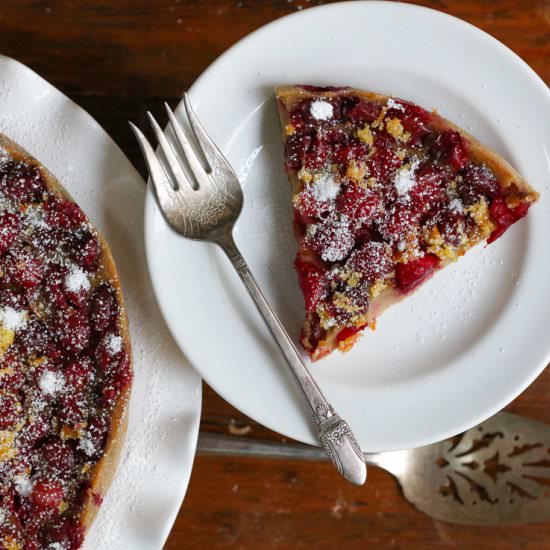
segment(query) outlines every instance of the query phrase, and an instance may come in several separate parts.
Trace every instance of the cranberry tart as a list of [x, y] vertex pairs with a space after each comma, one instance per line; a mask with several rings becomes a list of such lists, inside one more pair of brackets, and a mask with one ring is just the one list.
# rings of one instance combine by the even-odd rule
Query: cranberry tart
[[132, 378], [130, 347], [127, 324], [117, 272], [107, 244], [63, 188], [50, 173], [11, 140], [0, 134], [0, 548], [8, 550], [71, 550], [79, 548], [112, 478], [126, 429], [126, 409]]
[[527, 212], [539, 195], [510, 164], [451, 122], [408, 101], [350, 88], [319, 88], [307, 85], [277, 88], [277, 98], [286, 152], [286, 167], [291, 185], [295, 232], [299, 245], [295, 265], [305, 300], [306, 314], [301, 341], [314, 361], [338, 348], [344, 352], [352, 347], [365, 327], [374, 327], [375, 319], [387, 308], [412, 292], [436, 272], [457, 259], [473, 246], [484, 241], [491, 244]]

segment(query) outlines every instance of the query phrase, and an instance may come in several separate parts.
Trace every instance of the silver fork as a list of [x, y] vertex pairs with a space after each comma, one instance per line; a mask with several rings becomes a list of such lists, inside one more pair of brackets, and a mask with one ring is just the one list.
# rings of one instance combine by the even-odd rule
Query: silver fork
[[[232, 234], [234, 225], [242, 209], [243, 195], [239, 180], [229, 163], [204, 130], [191, 107], [188, 96], [184, 94], [183, 98], [187, 116], [200, 156], [169, 106], [165, 104], [172, 134], [171, 139], [162, 130], [150, 112], [146, 113], [159, 144], [163, 157], [157, 157], [152, 146], [143, 134], [134, 124], [130, 124], [145, 157], [159, 206], [168, 224], [177, 232], [186, 238], [215, 243], [224, 251], [236, 270], [283, 354], [292, 373], [311, 409], [318, 432], [319, 441], [338, 471], [350, 482], [361, 485], [366, 481], [367, 472], [365, 460], [358, 443], [347, 423], [334, 410], [323, 394], [303, 362], [299, 353], [260, 289], [235, 243]], [[194, 182], [186, 175], [189, 171], [193, 176]]]

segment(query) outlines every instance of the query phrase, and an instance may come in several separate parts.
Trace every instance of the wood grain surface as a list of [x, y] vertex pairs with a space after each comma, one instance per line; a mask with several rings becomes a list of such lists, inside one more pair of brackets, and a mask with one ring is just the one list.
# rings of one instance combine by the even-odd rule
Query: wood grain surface
[[[161, 114], [162, 99], [175, 103], [178, 97], [215, 58], [243, 36], [277, 17], [324, 2], [300, 0], [61, 0], [46, 2], [35, 0], [2, 0], [0, 7], [0, 52], [28, 65], [90, 112], [105, 128], [144, 175], [144, 166], [126, 121], [131, 119], [145, 127], [145, 110]], [[167, 544], [167, 549], [349, 549], [378, 548], [550, 549], [550, 524], [491, 528], [450, 525], [433, 520], [418, 512], [405, 501], [391, 475], [371, 467], [368, 486], [359, 489], [344, 483], [328, 464], [293, 461], [197, 457], [188, 493]], [[457, 16], [494, 35], [522, 57], [546, 82], [550, 83], [550, 0], [434, 0], [417, 2]], [[250, 437], [277, 440], [277, 436], [243, 416], [205, 386], [202, 429], [223, 433], [244, 432]], [[545, 372], [508, 409], [550, 423], [550, 371]]]

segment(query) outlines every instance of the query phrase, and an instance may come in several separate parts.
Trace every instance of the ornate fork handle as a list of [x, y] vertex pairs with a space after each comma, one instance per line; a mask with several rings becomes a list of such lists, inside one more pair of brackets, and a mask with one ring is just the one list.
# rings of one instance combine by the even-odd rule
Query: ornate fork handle
[[290, 369], [310, 407], [317, 426], [320, 441], [330, 459], [344, 477], [353, 483], [361, 485], [365, 482], [367, 473], [365, 460], [356, 439], [346, 421], [336, 414], [301, 359], [300, 355], [280, 321], [271, 308], [246, 263], [230, 234], [216, 241], [219, 246], [223, 249], [233, 265], [283, 354]]

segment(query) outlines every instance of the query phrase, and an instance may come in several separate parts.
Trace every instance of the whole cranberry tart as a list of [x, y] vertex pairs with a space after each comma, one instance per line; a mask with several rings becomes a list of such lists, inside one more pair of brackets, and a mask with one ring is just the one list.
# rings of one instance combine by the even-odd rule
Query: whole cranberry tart
[[314, 361], [336, 349], [346, 351], [352, 347], [365, 327], [374, 327], [375, 319], [387, 308], [412, 292], [436, 272], [457, 259], [473, 246], [483, 241], [491, 244], [527, 212], [539, 195], [510, 164], [451, 122], [408, 101], [350, 88], [318, 88], [309, 85], [277, 88], [277, 98], [286, 152], [286, 167], [291, 185], [295, 232], [299, 245], [295, 265], [305, 300], [306, 314], [301, 341]]
[[9, 139], [0, 134], [0, 548], [10, 550], [71, 550], [79, 548], [112, 478], [126, 429], [126, 410], [132, 378], [130, 345], [126, 318], [117, 272], [107, 244], [55, 178], [34, 159]]

